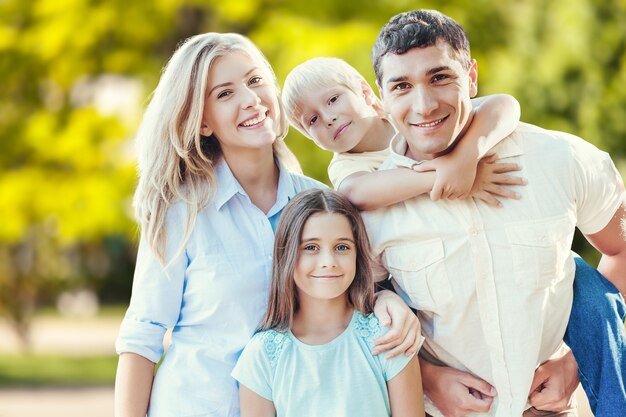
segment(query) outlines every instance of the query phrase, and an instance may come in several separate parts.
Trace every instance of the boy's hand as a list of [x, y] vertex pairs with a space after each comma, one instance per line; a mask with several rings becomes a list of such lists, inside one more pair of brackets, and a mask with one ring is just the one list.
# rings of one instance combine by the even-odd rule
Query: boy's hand
[[522, 198], [518, 193], [504, 186], [526, 185], [527, 181], [523, 178], [512, 176], [505, 173], [522, 170], [520, 166], [514, 163], [496, 163], [496, 155], [492, 154], [481, 159], [479, 163], [475, 180], [471, 192], [471, 197], [479, 199], [490, 205], [497, 207], [502, 207], [502, 203], [495, 198], [497, 196], [505, 198], [517, 199]]
[[436, 171], [436, 179], [430, 194], [431, 200], [436, 201], [440, 199], [463, 199], [469, 197], [477, 172], [477, 166], [476, 161], [470, 158], [458, 157], [454, 152], [429, 161], [425, 161], [420, 164], [413, 167], [414, 171], [421, 172]]
[[411, 356], [415, 354], [420, 341], [421, 330], [419, 321], [415, 315], [406, 304], [401, 297], [389, 290], [383, 290], [376, 293], [376, 300], [373, 312], [383, 326], [391, 326], [390, 330], [376, 341], [376, 345], [372, 352], [375, 355], [388, 350], [386, 358], [392, 358], [400, 354]]

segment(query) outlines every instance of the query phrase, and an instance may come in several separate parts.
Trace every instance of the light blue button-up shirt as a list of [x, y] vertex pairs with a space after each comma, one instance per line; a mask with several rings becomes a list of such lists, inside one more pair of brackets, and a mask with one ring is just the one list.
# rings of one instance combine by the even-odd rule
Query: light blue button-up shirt
[[[290, 199], [302, 190], [324, 187], [320, 182], [292, 173], [281, 167], [276, 202], [266, 215], [253, 204], [223, 159], [215, 166], [219, 185], [212, 203], [199, 213], [184, 252], [164, 269], [152, 253], [147, 242], [142, 238], [140, 242], [130, 305], [122, 323], [116, 346], [117, 353], [133, 352], [157, 363], [163, 354], [163, 338], [167, 328], [173, 328], [172, 342], [155, 376], [148, 413], [149, 417], [168, 416], [197, 416], [234, 417], [239, 415], [238, 388], [230, 374], [241, 351], [253, 334], [266, 309], [272, 257], [275, 224], [283, 208]], [[185, 227], [185, 203], [180, 202], [169, 208], [166, 222], [167, 234], [166, 254], [168, 260], [177, 252]]]

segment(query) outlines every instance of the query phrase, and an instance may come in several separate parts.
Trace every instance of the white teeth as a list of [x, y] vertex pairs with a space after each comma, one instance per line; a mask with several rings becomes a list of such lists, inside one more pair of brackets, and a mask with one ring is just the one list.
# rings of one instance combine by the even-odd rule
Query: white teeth
[[247, 120], [241, 123], [241, 125], [245, 127], [249, 127], [257, 124], [261, 122], [266, 119], [267, 116], [264, 112], [257, 117], [256, 118]]
[[417, 126], [422, 127], [431, 127], [435, 126], [440, 123], [443, 119], [443, 118], [429, 123], [416, 124]]

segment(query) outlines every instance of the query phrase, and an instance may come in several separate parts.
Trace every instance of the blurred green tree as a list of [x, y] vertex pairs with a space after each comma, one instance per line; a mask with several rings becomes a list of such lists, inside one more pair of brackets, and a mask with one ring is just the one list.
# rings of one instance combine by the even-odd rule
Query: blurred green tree
[[[355, 2], [287, 0], [157, 0], [153, 2], [131, 2], [119, 0], [5, 0], [0, 2], [0, 213], [0, 307], [26, 341], [29, 314], [38, 303], [52, 301], [59, 291], [78, 286], [96, 287], [109, 300], [127, 300], [136, 231], [130, 205], [136, 175], [131, 137], [139, 122], [143, 105], [158, 81], [160, 70], [180, 41], [192, 34], [209, 31], [236, 31], [250, 36], [269, 57], [281, 82], [292, 67], [313, 56], [340, 56], [355, 66], [374, 85], [369, 52], [380, 27], [394, 14], [417, 6], [409, 0], [366, 0]], [[420, 2], [419, 7], [439, 9], [464, 25], [472, 42], [472, 53], [479, 63], [481, 95], [504, 91], [515, 95], [522, 104], [522, 120], [577, 134], [622, 159], [625, 155], [626, 124], [622, 122], [626, 103], [626, 1], [622, 0], [499, 0], [448, 0]], [[293, 129], [287, 139], [307, 174], [325, 181], [330, 153], [320, 150]], [[579, 238], [575, 246], [580, 250], [583, 246]]]

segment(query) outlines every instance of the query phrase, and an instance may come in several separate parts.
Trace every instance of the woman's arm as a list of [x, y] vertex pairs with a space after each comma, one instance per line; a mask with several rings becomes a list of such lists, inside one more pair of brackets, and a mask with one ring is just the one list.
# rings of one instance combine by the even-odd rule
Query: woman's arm
[[155, 369], [155, 364], [142, 356], [134, 353], [122, 353], [119, 357], [115, 383], [114, 408], [115, 417], [145, 417], [147, 412]]
[[424, 407], [422, 386], [419, 361], [414, 355], [410, 361], [400, 373], [387, 382], [392, 417], [421, 417], [425, 416]]
[[241, 417], [276, 417], [276, 411], [273, 402], [262, 397], [253, 391], [240, 384], [240, 411]]

